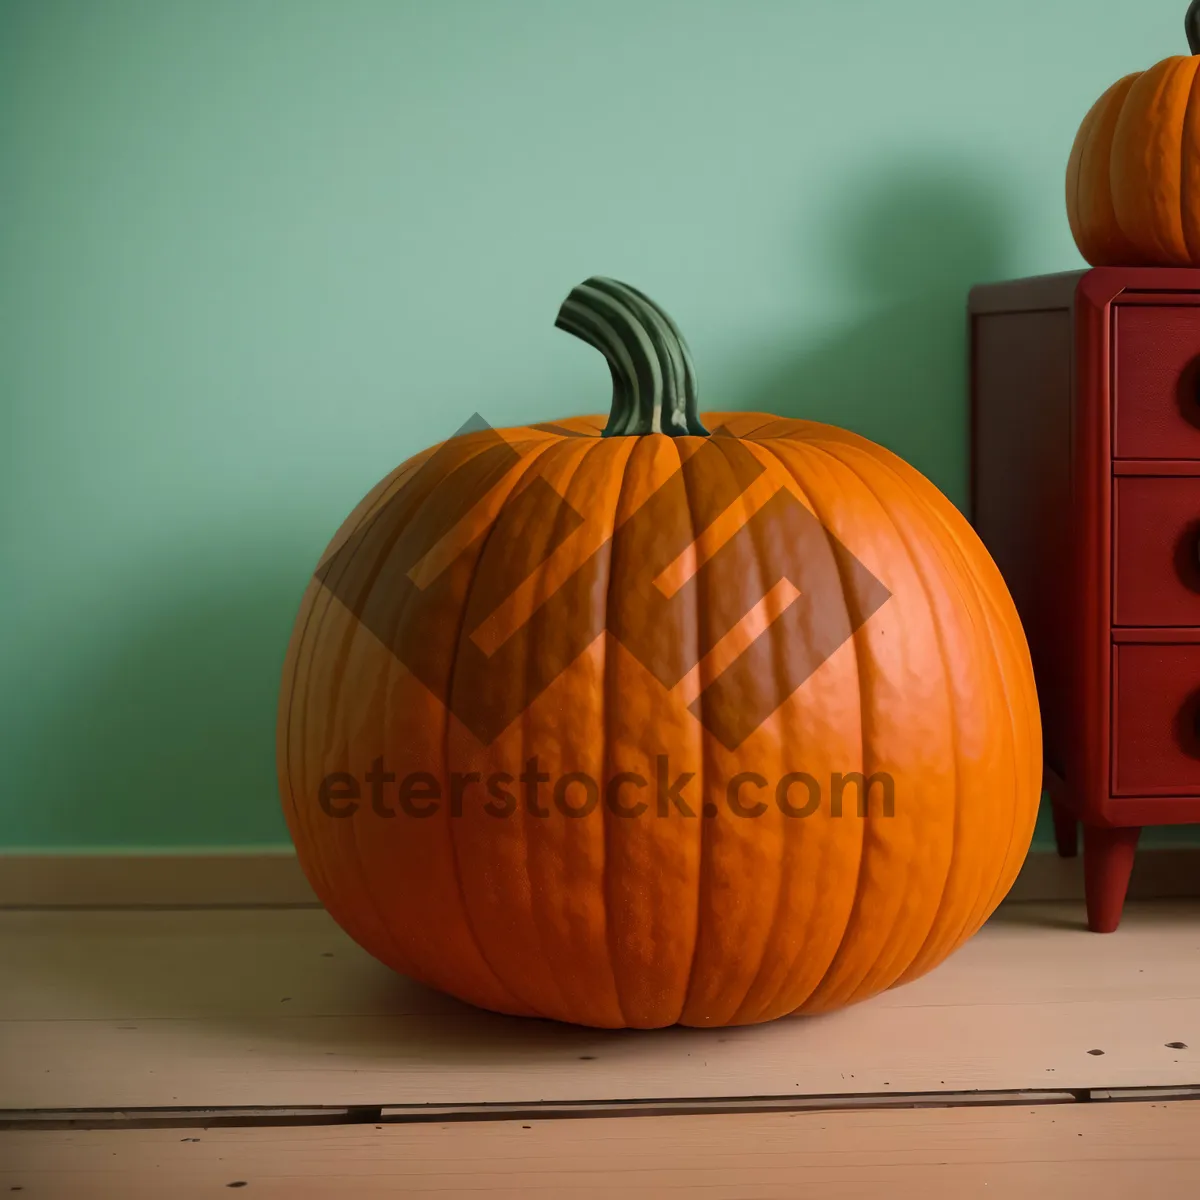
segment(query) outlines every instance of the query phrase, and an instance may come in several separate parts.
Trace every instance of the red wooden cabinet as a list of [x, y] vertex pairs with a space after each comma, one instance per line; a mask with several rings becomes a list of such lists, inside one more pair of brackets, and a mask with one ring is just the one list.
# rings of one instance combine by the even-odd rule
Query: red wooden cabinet
[[977, 287], [970, 295], [972, 426], [972, 520], [1007, 581], [1027, 630], [1043, 717], [1046, 786], [1052, 798], [1059, 852], [1071, 856], [1082, 823], [1089, 926], [1110, 932], [1119, 922], [1141, 826], [1200, 821], [1200, 270], [1104, 268]]

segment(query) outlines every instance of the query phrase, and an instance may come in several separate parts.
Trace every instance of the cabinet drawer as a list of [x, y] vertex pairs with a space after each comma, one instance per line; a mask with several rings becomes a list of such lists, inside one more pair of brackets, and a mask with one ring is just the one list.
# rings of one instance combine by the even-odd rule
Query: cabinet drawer
[[1114, 647], [1113, 678], [1112, 782], [1115, 796], [1200, 795], [1200, 645], [1165, 644], [1161, 645], [1123, 644]]
[[1114, 385], [1115, 389], [1114, 455], [1119, 458], [1200, 459], [1200, 306], [1117, 305], [1114, 309], [1115, 337]]
[[1200, 477], [1155, 477], [1125, 476], [1114, 480], [1114, 572], [1113, 621], [1118, 626], [1179, 626], [1200, 625]]

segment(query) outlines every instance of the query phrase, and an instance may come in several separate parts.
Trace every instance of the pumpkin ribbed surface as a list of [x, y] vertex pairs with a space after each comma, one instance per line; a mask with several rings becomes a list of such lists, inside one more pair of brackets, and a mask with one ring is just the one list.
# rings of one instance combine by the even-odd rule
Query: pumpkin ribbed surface
[[1090, 109], [1078, 130], [1069, 159], [1066, 181], [1066, 203], [1071, 230], [1080, 253], [1092, 266], [1200, 266], [1200, 1], [1192, 0], [1184, 21], [1192, 55], [1167, 57], [1146, 71], [1129, 74], [1111, 86]]
[[[702, 414], [711, 436], [601, 436], [604, 418], [577, 418], [539, 427], [468, 433], [407, 462], [379, 484], [340, 528], [305, 593], [287, 654], [278, 719], [278, 771], [287, 821], [305, 871], [329, 912], [365, 949], [398, 971], [484, 1008], [603, 1027], [744, 1024], [849, 1005], [931, 969], [978, 929], [1012, 884], [1030, 843], [1042, 781], [1040, 729], [1027, 643], [1000, 575], [961, 513], [914, 469], [870, 441], [831, 426], [758, 414]], [[843, 782], [841, 813], [834, 812], [835, 777]]]

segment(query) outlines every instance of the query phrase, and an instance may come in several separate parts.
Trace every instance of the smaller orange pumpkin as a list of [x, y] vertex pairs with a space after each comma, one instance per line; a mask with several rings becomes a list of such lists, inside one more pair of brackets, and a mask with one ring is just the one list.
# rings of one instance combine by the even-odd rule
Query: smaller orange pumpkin
[[1071, 231], [1082, 255], [1091, 265], [1200, 267], [1200, 0], [1192, 0], [1184, 20], [1191, 55], [1168, 57], [1146, 71], [1125, 76], [1105, 92], [1087, 114], [1077, 134], [1067, 169], [1066, 198]]

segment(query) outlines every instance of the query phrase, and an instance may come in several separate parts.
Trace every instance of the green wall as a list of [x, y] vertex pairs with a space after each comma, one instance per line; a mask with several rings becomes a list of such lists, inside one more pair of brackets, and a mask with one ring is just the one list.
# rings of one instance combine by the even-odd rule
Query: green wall
[[1063, 210], [1062, 178], [1072, 136], [1089, 103], [1119, 75], [1185, 49], [1180, 0], [1012, 0], [1001, 7], [950, 0], [604, 0], [0, 0], [0, 376], [3, 540], [0, 846], [33, 847], [252, 845], [286, 840], [275, 794], [272, 744], [277, 676], [296, 603], [322, 546], [354, 503], [386, 470], [478, 410], [498, 424], [605, 408], [608, 378], [593, 354], [551, 327], [558, 302], [592, 272], [633, 280], [669, 308], [693, 344], [705, 405], [769, 409], [837, 421], [892, 446], [961, 503], [965, 494], [964, 293], [973, 281], [1078, 267]]

